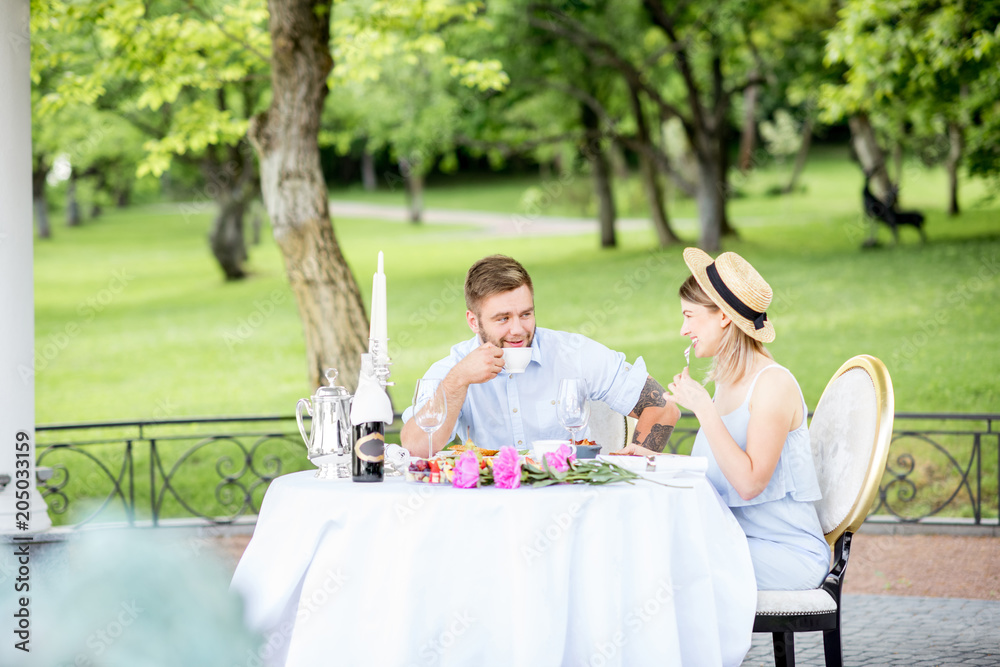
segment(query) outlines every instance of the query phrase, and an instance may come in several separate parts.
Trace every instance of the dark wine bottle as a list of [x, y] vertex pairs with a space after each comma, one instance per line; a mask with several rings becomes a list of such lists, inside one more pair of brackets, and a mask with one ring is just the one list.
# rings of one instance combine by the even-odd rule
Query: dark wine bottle
[[375, 422], [367, 422], [354, 426], [354, 447], [352, 453], [352, 481], [357, 482], [382, 482], [384, 478], [384, 422], [379, 421]]

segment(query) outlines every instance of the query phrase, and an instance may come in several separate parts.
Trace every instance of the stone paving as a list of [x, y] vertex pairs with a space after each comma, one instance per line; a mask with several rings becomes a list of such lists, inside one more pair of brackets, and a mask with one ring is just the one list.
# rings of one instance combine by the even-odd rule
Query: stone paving
[[[1000, 601], [870, 595], [844, 595], [842, 603], [842, 639], [845, 666], [906, 666], [923, 667], [952, 666], [1000, 666]], [[797, 633], [795, 657], [797, 665], [824, 665], [822, 633]], [[774, 665], [770, 634], [754, 634], [751, 648], [743, 663], [743, 667], [769, 667]]]

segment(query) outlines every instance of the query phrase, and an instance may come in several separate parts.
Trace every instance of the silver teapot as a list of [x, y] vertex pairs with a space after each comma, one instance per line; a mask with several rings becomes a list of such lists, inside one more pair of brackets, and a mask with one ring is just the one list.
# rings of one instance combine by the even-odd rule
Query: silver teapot
[[[328, 369], [325, 373], [329, 386], [320, 386], [311, 399], [299, 399], [296, 408], [296, 419], [301, 434], [307, 446], [307, 455], [311, 462], [319, 467], [315, 477], [326, 479], [351, 479], [351, 457], [354, 441], [353, 430], [350, 418], [352, 395], [347, 392], [346, 387], [334, 385], [338, 374], [337, 369]], [[303, 421], [303, 409], [311, 416], [311, 432], [307, 435]]]

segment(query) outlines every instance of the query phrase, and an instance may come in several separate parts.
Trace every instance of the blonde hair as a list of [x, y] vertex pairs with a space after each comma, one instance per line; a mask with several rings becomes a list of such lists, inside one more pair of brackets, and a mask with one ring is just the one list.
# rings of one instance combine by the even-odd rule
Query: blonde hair
[[512, 258], [503, 255], [496, 254], [484, 258], [476, 262], [468, 271], [465, 284], [465, 295], [467, 308], [479, 318], [482, 301], [488, 297], [513, 290], [525, 285], [529, 288], [533, 297], [533, 286], [530, 276], [521, 264]]
[[[731, 323], [724, 331], [719, 349], [714, 357], [709, 369], [707, 380], [720, 384], [732, 385], [739, 382], [751, 369], [755, 354], [761, 354], [769, 358], [773, 358], [761, 342], [751, 337]], [[713, 313], [721, 310], [704, 291], [693, 276], [689, 276], [678, 290], [680, 298], [691, 303], [708, 308]]]

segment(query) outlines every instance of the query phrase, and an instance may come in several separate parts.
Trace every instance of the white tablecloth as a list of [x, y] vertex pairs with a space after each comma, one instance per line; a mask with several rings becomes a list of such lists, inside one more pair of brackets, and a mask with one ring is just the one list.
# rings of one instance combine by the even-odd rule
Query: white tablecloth
[[484, 488], [467, 490], [403, 482], [400, 477], [373, 484], [317, 480], [309, 470], [274, 479], [264, 499], [254, 534], [235, 572], [231, 587], [245, 598], [247, 623], [267, 636], [268, 644], [260, 653], [261, 663], [304, 667], [363, 665], [495, 665], [499, 666], [614, 665], [738, 665], [749, 648], [757, 593], [747, 543], [738, 523], [702, 475], [675, 478], [693, 489], [667, 488], [648, 482], [602, 486], [571, 485], [511, 490]]

